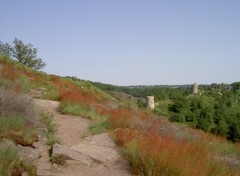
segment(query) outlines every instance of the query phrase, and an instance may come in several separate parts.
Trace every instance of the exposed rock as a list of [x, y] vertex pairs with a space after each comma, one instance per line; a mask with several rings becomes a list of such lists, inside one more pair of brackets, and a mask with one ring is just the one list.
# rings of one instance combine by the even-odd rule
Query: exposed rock
[[19, 154], [19, 158], [22, 160], [26, 160], [26, 159], [33, 162], [34, 161], [38, 160], [40, 157], [40, 150], [32, 148], [33, 147], [24, 147], [20, 145], [17, 145], [18, 152]]
[[50, 171], [52, 167], [52, 166], [49, 160], [42, 160], [36, 165], [37, 169], [37, 176], [47, 176], [51, 175], [50, 172]]
[[[94, 135], [91, 137], [91, 141], [90, 144], [94, 145], [105, 146], [112, 147], [116, 147], [116, 145], [114, 141], [109, 137], [107, 133], [102, 133], [100, 134]], [[90, 138], [88, 137], [87, 137], [88, 139]]]
[[59, 144], [54, 144], [53, 148], [52, 149], [52, 157], [64, 156], [68, 159], [75, 160], [85, 164], [89, 166], [92, 164], [92, 159], [88, 156], [80, 152], [74, 150], [70, 148], [63, 146]]
[[72, 150], [73, 149], [80, 152], [85, 154], [98, 161], [101, 162], [105, 163], [110, 162], [117, 160], [120, 156], [118, 152], [114, 149], [112, 147], [104, 146], [92, 145], [87, 142], [88, 141], [83, 141], [78, 144], [73, 146], [72, 145]]
[[46, 110], [50, 110], [57, 111], [57, 110], [59, 103], [58, 101], [51, 101], [38, 99], [34, 99], [34, 103], [37, 107], [42, 108]]

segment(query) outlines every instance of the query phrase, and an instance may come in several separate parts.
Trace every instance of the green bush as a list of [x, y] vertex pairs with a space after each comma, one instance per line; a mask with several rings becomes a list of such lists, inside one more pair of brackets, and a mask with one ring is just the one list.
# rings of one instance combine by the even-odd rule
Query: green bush
[[60, 143], [60, 139], [57, 137], [56, 137], [54, 133], [47, 133], [46, 137], [47, 139], [47, 145], [52, 146], [57, 143]]
[[18, 159], [18, 155], [16, 147], [14, 145], [8, 144], [0, 143], [0, 175], [3, 176], [9, 176], [10, 171], [13, 166], [17, 163]]
[[89, 119], [94, 120], [96, 122], [101, 122], [107, 119], [108, 117], [97, 112], [93, 109], [86, 107], [83, 106], [79, 104], [70, 102], [71, 101], [65, 101], [67, 102], [62, 102], [59, 107], [59, 111], [62, 113], [74, 115], [78, 116], [82, 116]]
[[0, 63], [14, 64], [16, 62], [8, 56], [0, 53]]
[[105, 120], [105, 121], [98, 123], [96, 123], [90, 127], [90, 130], [92, 134], [99, 134], [107, 131], [107, 129], [109, 125], [108, 120]]
[[23, 175], [23, 172], [26, 172], [28, 176], [37, 176], [36, 167], [30, 163], [25, 161], [20, 161], [16, 163], [11, 170], [11, 175], [14, 176]]
[[0, 119], [0, 133], [5, 132], [14, 131], [18, 131], [22, 130], [25, 124], [25, 119], [23, 117], [7, 116], [1, 116]]
[[24, 93], [25, 93], [29, 92], [30, 88], [30, 83], [28, 79], [27, 80], [26, 76], [21, 76], [19, 80], [21, 87], [21, 92]]
[[57, 101], [58, 101], [60, 97], [59, 92], [57, 88], [58, 87], [53, 86], [55, 85], [51, 85], [47, 87], [47, 91], [44, 97], [46, 99]]

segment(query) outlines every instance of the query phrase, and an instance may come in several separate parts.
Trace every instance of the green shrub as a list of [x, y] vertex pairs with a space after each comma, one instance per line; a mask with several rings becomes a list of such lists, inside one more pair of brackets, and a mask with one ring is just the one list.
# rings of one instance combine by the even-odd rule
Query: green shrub
[[0, 143], [0, 175], [3, 176], [10, 176], [8, 175], [15, 176], [22, 175], [23, 172], [26, 172], [28, 176], [36, 176], [36, 167], [30, 163], [29, 163], [26, 161], [20, 161], [18, 155], [17, 149], [15, 145], [10, 143]]
[[62, 113], [70, 114], [78, 116], [82, 116], [89, 119], [93, 120], [97, 122], [103, 121], [104, 118], [104, 121], [107, 117], [97, 112], [93, 109], [83, 106], [79, 104], [70, 102], [71, 101], [65, 101], [67, 102], [62, 102], [59, 107], [59, 111]]
[[4, 63], [11, 64], [15, 63], [15, 61], [9, 57], [10, 56], [0, 54], [0, 63]]
[[19, 131], [23, 129], [25, 123], [25, 119], [22, 117], [18, 117], [7, 115], [9, 116], [1, 116], [0, 119], [0, 133], [4, 132], [15, 131]]
[[16, 164], [18, 159], [18, 155], [17, 150], [15, 146], [10, 144], [0, 143], [0, 175], [3, 176], [9, 176], [10, 169]]
[[98, 123], [96, 123], [90, 127], [90, 130], [92, 134], [99, 134], [107, 131], [107, 129], [109, 125], [108, 120], [105, 120], [105, 121]]
[[24, 171], [25, 172], [26, 172], [28, 176], [37, 176], [36, 167], [32, 164], [28, 162], [24, 161], [20, 161], [16, 163], [11, 170], [11, 175], [14, 176], [22, 175]]
[[52, 133], [48, 133], [46, 136], [47, 140], [47, 145], [52, 146], [57, 143], [60, 143], [60, 139], [57, 137]]
[[26, 76], [21, 76], [19, 80], [21, 87], [21, 91], [22, 93], [26, 93], [29, 92], [30, 88], [30, 84], [28, 78], [27, 80]]
[[20, 144], [24, 146], [28, 146], [30, 145], [38, 139], [38, 137], [34, 128], [28, 127], [26, 129], [26, 126], [25, 119], [21, 117], [9, 116], [1, 116], [0, 119], [0, 139], [3, 138], [5, 138], [13, 140], [15, 143]]
[[46, 99], [52, 100], [56, 101], [59, 100], [60, 97], [59, 92], [57, 88], [58, 87], [53, 86], [55, 85], [51, 85], [47, 87], [47, 91], [44, 97]]
[[87, 118], [89, 118], [85, 115], [87, 115], [88, 109], [83, 107], [84, 106], [80, 106], [79, 104], [72, 103], [69, 101], [65, 101], [67, 102], [62, 102], [59, 106], [59, 110], [61, 113], [75, 115], [83, 116]]

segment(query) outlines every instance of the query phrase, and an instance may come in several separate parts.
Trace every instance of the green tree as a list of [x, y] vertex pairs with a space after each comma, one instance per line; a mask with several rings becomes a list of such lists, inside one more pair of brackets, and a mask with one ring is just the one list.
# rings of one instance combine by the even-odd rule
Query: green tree
[[235, 82], [231, 84], [233, 92], [235, 93], [240, 90], [240, 82]]
[[192, 128], [193, 127], [196, 127], [197, 125], [197, 120], [200, 115], [201, 108], [203, 107], [203, 100], [199, 97], [194, 97], [190, 99], [190, 101], [189, 112], [187, 112], [186, 117], [186, 122], [191, 123]]
[[12, 46], [7, 43], [2, 43], [0, 40], [0, 55], [8, 55], [6, 56], [11, 57], [13, 53], [12, 52], [13, 48], [11, 47]]
[[239, 115], [238, 113], [234, 119], [233, 118], [229, 128], [228, 139], [234, 142], [240, 142], [240, 112]]
[[17, 62], [19, 62], [27, 66], [36, 70], [38, 70], [42, 68], [46, 65], [42, 60], [42, 59], [37, 57], [37, 49], [32, 47], [34, 46], [31, 44], [24, 44], [22, 41], [15, 38], [13, 42], [14, 46], [12, 52], [13, 50], [13, 57], [19, 61]]
[[187, 114], [189, 106], [189, 102], [188, 99], [182, 96], [177, 99], [175, 99], [173, 104], [171, 105], [169, 109], [172, 113], [170, 120], [172, 121], [181, 122], [185, 122], [186, 120], [185, 118]]
[[214, 112], [212, 108], [209, 106], [205, 107], [203, 107], [200, 112], [199, 116], [197, 120], [198, 120], [197, 124], [197, 128], [203, 129], [205, 131], [210, 131], [215, 128], [214, 120], [213, 115], [214, 117]]

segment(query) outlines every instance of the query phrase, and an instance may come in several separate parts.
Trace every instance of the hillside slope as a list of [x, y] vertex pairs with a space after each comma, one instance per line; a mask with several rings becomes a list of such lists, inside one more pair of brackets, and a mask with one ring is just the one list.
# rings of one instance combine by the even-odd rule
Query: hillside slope
[[63, 78], [32, 70], [5, 57], [0, 57], [0, 86], [8, 89], [12, 89], [16, 92], [34, 94], [36, 97], [41, 98], [60, 101], [59, 112], [75, 115], [79, 115], [92, 120], [94, 124], [89, 128], [93, 134], [97, 134], [109, 131], [113, 131], [115, 140], [118, 144], [124, 148], [126, 155], [132, 166], [132, 174], [153, 175], [240, 175], [239, 165], [240, 149], [238, 144], [234, 144], [213, 135], [198, 130], [190, 129], [183, 125], [175, 124], [170, 122], [165, 118], [157, 116], [148, 111], [143, 111], [124, 103], [119, 102], [107, 93], [97, 88], [88, 82], [73, 78]]

